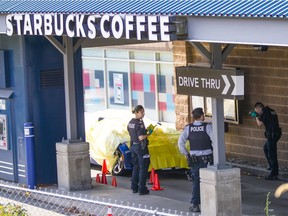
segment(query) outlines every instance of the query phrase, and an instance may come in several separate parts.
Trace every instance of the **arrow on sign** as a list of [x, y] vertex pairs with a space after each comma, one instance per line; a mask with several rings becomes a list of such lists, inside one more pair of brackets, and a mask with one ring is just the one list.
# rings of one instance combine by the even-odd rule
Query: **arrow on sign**
[[226, 75], [222, 75], [222, 77], [225, 83], [225, 86], [222, 92], [223, 95], [232, 94], [233, 91], [235, 94], [235, 78], [234, 78], [235, 76]]
[[230, 87], [230, 83], [226, 75], [222, 75], [222, 77], [225, 83], [225, 86], [222, 92], [222, 94], [227, 94], [228, 91]]

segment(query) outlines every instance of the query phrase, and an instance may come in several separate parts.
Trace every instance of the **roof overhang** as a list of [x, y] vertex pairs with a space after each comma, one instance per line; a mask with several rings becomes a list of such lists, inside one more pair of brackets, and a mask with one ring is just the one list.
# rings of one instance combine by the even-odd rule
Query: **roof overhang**
[[288, 46], [288, 19], [279, 19], [271, 18], [273, 19], [249, 18], [242, 18], [220, 17], [188, 17], [188, 33], [187, 40], [195, 42], [210, 42], [217, 43], [240, 44], [263, 45], [284, 46]]

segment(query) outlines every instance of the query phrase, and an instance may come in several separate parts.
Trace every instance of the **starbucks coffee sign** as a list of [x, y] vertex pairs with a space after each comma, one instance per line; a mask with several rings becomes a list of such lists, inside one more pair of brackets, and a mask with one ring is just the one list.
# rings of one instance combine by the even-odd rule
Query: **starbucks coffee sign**
[[6, 16], [6, 33], [8, 36], [17, 35], [52, 35], [59, 36], [66, 35], [70, 37], [81, 37], [93, 39], [97, 38], [134, 39], [140, 40], [144, 39], [154, 41], [170, 41], [176, 39], [175, 17], [163, 16], [146, 16], [124, 15], [105, 15], [101, 16], [97, 15], [71, 14], [67, 15], [63, 14], [12, 14]]

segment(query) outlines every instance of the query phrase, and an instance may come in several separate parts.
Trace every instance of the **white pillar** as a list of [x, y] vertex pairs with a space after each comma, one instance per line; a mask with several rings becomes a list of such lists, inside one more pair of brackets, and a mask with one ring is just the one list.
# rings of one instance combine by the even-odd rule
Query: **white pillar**
[[200, 175], [201, 183], [200, 181], [201, 201], [201, 216], [242, 216], [241, 188], [240, 177], [241, 177], [239, 168], [215, 169], [215, 167], [210, 167], [206, 168], [200, 169]]

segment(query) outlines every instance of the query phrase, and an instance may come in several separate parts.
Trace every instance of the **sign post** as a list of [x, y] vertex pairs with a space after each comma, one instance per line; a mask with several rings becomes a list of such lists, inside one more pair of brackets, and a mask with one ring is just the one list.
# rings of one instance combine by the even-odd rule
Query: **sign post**
[[[212, 97], [212, 119], [213, 141], [213, 147], [214, 165], [207, 168], [200, 168], [200, 182], [201, 206], [206, 206], [207, 208], [201, 209], [201, 215], [206, 216], [229, 215], [238, 216], [242, 215], [241, 198], [240, 169], [231, 167], [226, 165], [225, 154], [224, 121], [224, 110], [223, 99], [244, 99], [244, 76], [243, 72], [236, 69], [222, 69], [222, 53], [220, 44], [212, 44], [211, 68], [189, 67], [180, 67], [176, 68], [176, 78], [177, 94], [192, 95], [199, 96]], [[227, 191], [233, 191], [233, 196], [227, 194]], [[227, 202], [232, 207], [227, 209]]]

